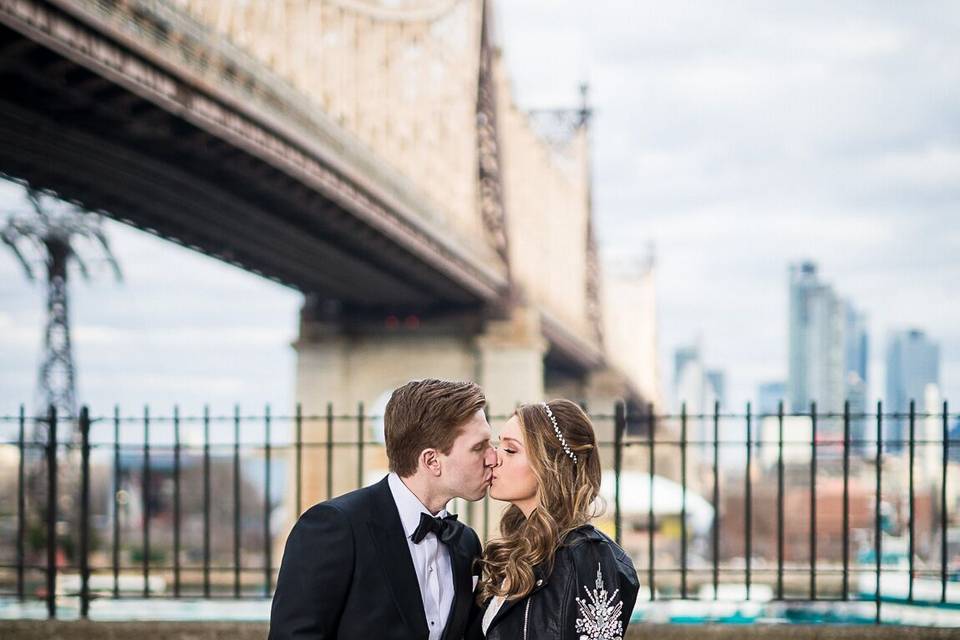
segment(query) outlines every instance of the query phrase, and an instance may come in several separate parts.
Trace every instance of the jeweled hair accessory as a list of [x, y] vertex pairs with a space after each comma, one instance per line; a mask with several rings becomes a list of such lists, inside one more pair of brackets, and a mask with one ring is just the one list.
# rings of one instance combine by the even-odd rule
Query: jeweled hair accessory
[[552, 411], [546, 402], [542, 402], [541, 404], [544, 408], [552, 424], [554, 430], [559, 440], [564, 451], [572, 460], [576, 464], [578, 460], [576, 455], [570, 448], [565, 439], [558, 425], [558, 423]]

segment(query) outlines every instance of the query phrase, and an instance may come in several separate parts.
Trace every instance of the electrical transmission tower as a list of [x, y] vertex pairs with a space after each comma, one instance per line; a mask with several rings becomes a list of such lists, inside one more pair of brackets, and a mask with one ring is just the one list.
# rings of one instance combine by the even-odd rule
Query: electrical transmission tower
[[[32, 210], [10, 212], [5, 225], [0, 231], [0, 238], [13, 252], [23, 267], [28, 279], [33, 281], [39, 278], [39, 271], [45, 268], [47, 280], [47, 311], [42, 358], [39, 369], [37, 393], [37, 416], [44, 416], [50, 406], [55, 407], [59, 416], [77, 416], [76, 395], [76, 375], [72, 353], [69, 317], [68, 273], [71, 264], [75, 264], [84, 280], [91, 278], [88, 266], [78, 250], [84, 242], [101, 252], [119, 281], [122, 277], [103, 230], [103, 218], [27, 186], [26, 195]], [[34, 440], [46, 442], [46, 424], [41, 420], [35, 420]]]

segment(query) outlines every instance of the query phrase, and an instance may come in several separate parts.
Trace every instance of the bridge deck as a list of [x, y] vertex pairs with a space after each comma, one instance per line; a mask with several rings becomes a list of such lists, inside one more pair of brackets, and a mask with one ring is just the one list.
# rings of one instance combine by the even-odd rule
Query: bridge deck
[[244, 104], [182, 69], [173, 69], [145, 43], [81, 10], [86, 3], [28, 2], [0, 3], [0, 135], [0, 171], [171, 240], [308, 293], [337, 300], [346, 307], [370, 311], [475, 307], [497, 301], [506, 290], [506, 277], [496, 265], [484, 264], [418, 217], [418, 213], [385, 182], [371, 183], [359, 173], [331, 163], [330, 155], [293, 139], [276, 119], [252, 101]]

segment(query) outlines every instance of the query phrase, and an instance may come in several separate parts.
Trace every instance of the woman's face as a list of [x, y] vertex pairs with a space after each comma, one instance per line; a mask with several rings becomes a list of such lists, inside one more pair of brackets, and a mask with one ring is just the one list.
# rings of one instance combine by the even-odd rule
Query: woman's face
[[538, 494], [538, 481], [529, 462], [523, 434], [518, 417], [513, 415], [500, 432], [500, 441], [497, 453], [498, 463], [493, 472], [490, 494], [494, 499], [511, 502], [517, 506], [527, 515], [536, 507], [539, 501]]

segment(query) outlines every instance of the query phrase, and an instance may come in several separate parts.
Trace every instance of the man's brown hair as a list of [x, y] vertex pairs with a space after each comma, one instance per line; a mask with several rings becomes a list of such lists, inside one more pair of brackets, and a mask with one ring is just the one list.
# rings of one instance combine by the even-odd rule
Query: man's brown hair
[[456, 438], [460, 435], [462, 426], [479, 410], [484, 408], [486, 401], [481, 388], [473, 382], [462, 382], [433, 379], [410, 381], [395, 390], [387, 404], [384, 416], [385, 443], [390, 470], [402, 477], [408, 477], [416, 472], [420, 453], [426, 448], [433, 448], [445, 454], [449, 453]]

